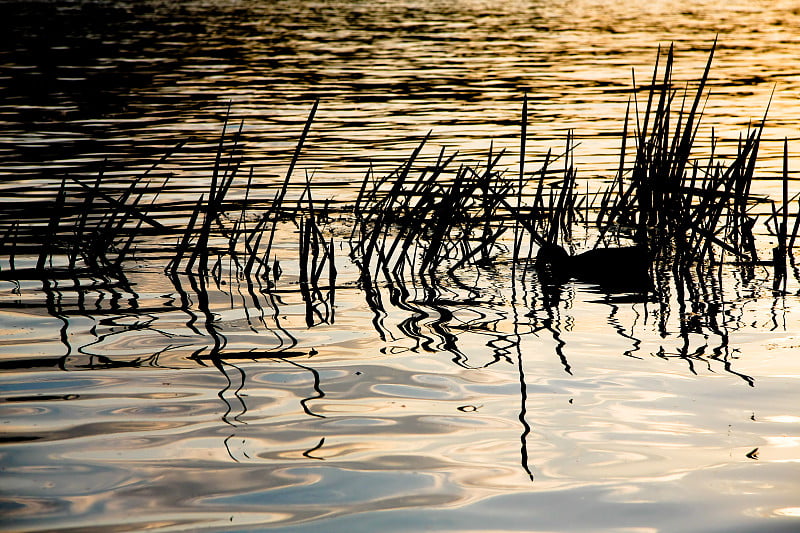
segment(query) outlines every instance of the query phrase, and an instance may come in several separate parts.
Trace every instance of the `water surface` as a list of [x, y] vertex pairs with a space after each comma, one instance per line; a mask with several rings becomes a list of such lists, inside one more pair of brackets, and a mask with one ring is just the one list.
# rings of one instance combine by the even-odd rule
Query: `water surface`
[[[570, 281], [557, 302], [548, 301], [535, 275], [501, 255], [494, 265], [462, 273], [461, 283], [433, 299], [419, 286], [403, 297], [382, 285], [383, 313], [369, 303], [342, 240], [336, 242], [339, 274], [334, 301], [324, 292], [312, 327], [297, 284], [296, 232], [286, 229], [279, 243], [285, 275], [277, 290], [228, 277], [165, 276], [163, 256], [145, 251], [127, 265], [124, 279], [4, 279], [0, 283], [0, 528], [30, 531], [262, 531], [793, 531], [800, 527], [800, 410], [798, 406], [800, 325], [795, 278], [786, 294], [773, 294], [767, 268], [748, 275], [726, 266], [723, 292], [690, 297], [688, 309], [671, 292], [666, 305]], [[254, 197], [282, 178], [313, 100], [321, 104], [296, 175], [312, 174], [321, 195], [351, 201], [369, 161], [379, 170], [398, 165], [431, 129], [428, 158], [444, 146], [472, 160], [506, 147], [506, 165], [515, 165], [522, 94], [529, 95], [529, 158], [539, 161], [549, 148], [563, 149], [568, 130], [577, 136], [576, 163], [582, 178], [614, 175], [633, 70], [638, 84], [647, 84], [658, 46], [676, 45], [676, 79], [692, 82], [700, 76], [714, 38], [719, 35], [703, 131], [735, 145], [739, 134], [762, 117], [773, 90], [755, 188], [774, 194], [784, 136], [796, 155], [800, 11], [794, 2], [513, 2], [463, 2], [3, 2], [0, 97], [3, 232], [21, 203], [52, 197], [63, 176], [96, 176], [102, 165], [109, 184], [125, 183], [189, 136], [187, 146], [157, 168], [153, 178], [175, 173], [166, 196], [192, 202], [207, 188], [215, 147], [228, 106], [232, 125], [243, 119], [243, 160], [254, 167]], [[170, 249], [175, 241], [154, 239], [153, 248]], [[18, 268], [36, 257], [19, 255]], [[185, 212], [164, 213], [173, 222]], [[231, 195], [245, 195], [239, 181]]]

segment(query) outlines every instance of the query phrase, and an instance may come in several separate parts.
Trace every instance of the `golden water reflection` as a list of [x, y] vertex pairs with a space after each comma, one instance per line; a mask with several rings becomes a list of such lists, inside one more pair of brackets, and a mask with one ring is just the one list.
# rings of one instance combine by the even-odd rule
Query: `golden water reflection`
[[[196, 304], [176, 309], [177, 294], [166, 292], [162, 274], [139, 275], [136, 296], [147, 304], [147, 320], [125, 308], [92, 319], [92, 302], [65, 299], [45, 313], [65, 327], [59, 344], [28, 343], [34, 350], [16, 355], [20, 366], [2, 375], [4, 493], [16, 495], [2, 503], [13, 524], [50, 527], [110, 521], [124, 528], [215, 527], [223, 522], [304, 530], [340, 530], [375, 520], [395, 531], [415, 512], [417, 524], [443, 523], [443, 529], [461, 530], [467, 522], [482, 530], [510, 530], [525, 516], [546, 530], [551, 512], [585, 504], [606, 516], [600, 528], [646, 527], [655, 522], [668, 529], [704, 513], [706, 523], [741, 525], [765, 516], [791, 518], [780, 510], [791, 506], [800, 456], [800, 415], [796, 407], [793, 336], [759, 327], [773, 320], [771, 299], [749, 300], [746, 323], [733, 303], [727, 314], [728, 339], [724, 343], [704, 328], [683, 337], [662, 321], [650, 302], [602, 298], [593, 288], [571, 283], [555, 308], [543, 307], [540, 299], [516, 303], [486, 295], [442, 324], [442, 304], [415, 303], [413, 309], [392, 309], [382, 320], [383, 340], [370, 319], [372, 312], [356, 291], [337, 294], [339, 323], [306, 328], [297, 295], [283, 294], [271, 321], [261, 322], [230, 297], [237, 289], [209, 287], [215, 326], [210, 330]], [[28, 314], [36, 321], [46, 320], [39, 308], [16, 307], [8, 317], [7, 338], [19, 338]], [[198, 357], [197, 347], [209, 348], [212, 333], [234, 339], [216, 356]], [[725, 346], [729, 355], [686, 350], [685, 342]], [[61, 360], [49, 371], [26, 369], [24, 361], [40, 361]], [[597, 518], [581, 513], [569, 523], [596, 528]], [[129, 518], [128, 510], [147, 508], [151, 521]], [[5, 292], [5, 301], [25, 301], [27, 292]], [[281, 352], [270, 329], [278, 326], [285, 343]], [[789, 306], [781, 321], [798, 323]]]

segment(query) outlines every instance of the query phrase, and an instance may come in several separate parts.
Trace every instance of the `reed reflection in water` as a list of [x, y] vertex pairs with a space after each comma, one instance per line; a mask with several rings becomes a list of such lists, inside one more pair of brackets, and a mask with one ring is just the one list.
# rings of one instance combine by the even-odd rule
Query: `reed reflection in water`
[[[680, 330], [673, 317], [662, 317], [650, 302], [604, 294], [582, 283], [569, 283], [555, 305], [547, 305], [533, 273], [517, 286], [518, 302], [504, 299], [507, 275], [502, 269], [469, 281], [483, 289], [469, 300], [425, 300], [426, 292], [410, 292], [404, 307], [395, 307], [388, 296], [381, 326], [385, 340], [363, 332], [374, 313], [353, 288], [340, 290], [336, 324], [305, 325], [306, 309], [299, 289], [270, 296], [268, 288], [257, 291], [257, 305], [243, 282], [209, 285], [197, 278], [134, 271], [129, 279], [84, 293], [71, 284], [6, 288], [3, 324], [29, 324], [29, 316], [61, 325], [62, 357], [40, 357], [59, 352], [48, 339], [30, 338], [16, 360], [5, 359], [4, 388], [4, 486], [15, 495], [3, 505], [14, 525], [48, 528], [110, 523], [136, 530], [148, 526], [243, 528], [274, 524], [290, 530], [333, 530], [374, 525], [398, 531], [444, 522], [444, 529], [462, 529], [465, 521], [487, 530], [499, 520], [507, 530], [534, 521], [539, 528], [563, 526], [570, 501], [593, 502], [607, 529], [659, 523], [665, 529], [679, 529], [687, 517], [739, 527], [748, 523], [736, 508], [791, 508], [792, 466], [797, 445], [785, 434], [794, 419], [791, 337], [763, 326], [797, 317], [752, 295], [759, 283], [741, 285], [729, 308], [699, 317], [700, 329]], [[708, 483], [727, 483], [738, 488], [717, 498], [704, 491]], [[569, 523], [596, 528], [597, 515], [581, 513]], [[756, 474], [745, 455], [757, 446], [762, 449]], [[775, 489], [746, 495], [769, 478]], [[128, 510], [150, 508], [146, 521]], [[47, 372], [47, 364], [72, 371], [68, 374]]]
[[[373, 4], [244, 3], [116, 4], [24, 4], [10, 66], [18, 71], [1, 106], [12, 142], [1, 151], [12, 178], [3, 187], [0, 323], [2, 416], [0, 512], [6, 529], [371, 531], [446, 530], [793, 530], [798, 517], [797, 282], [786, 219], [796, 215], [796, 200], [786, 193], [795, 171], [782, 168], [784, 135], [795, 136], [791, 100], [798, 84], [785, 66], [796, 54], [797, 13], [792, 3], [772, 3], [769, 10], [698, 2], [689, 13], [668, 2], [624, 16], [630, 5], [585, 2], [543, 7], [536, 2], [497, 6], [494, 15], [477, 3]], [[738, 128], [763, 116], [772, 80], [782, 85], [771, 109], [774, 137], [760, 137], [760, 122], [737, 139], [712, 140], [716, 165], [694, 164], [670, 202], [693, 198], [738, 229], [687, 226], [699, 268], [655, 268], [653, 290], [617, 290], [579, 278], [547, 279], [533, 264], [536, 245], [561, 243], [572, 253], [590, 247], [599, 211], [621, 213], [614, 224], [655, 227], [593, 190], [628, 183], [632, 154], [619, 154], [627, 94], [645, 97], [648, 87], [632, 90], [627, 68], [653, 62], [654, 29], [696, 60], [677, 64], [703, 65], [715, 32], [728, 36], [717, 51], [721, 75], [706, 81], [725, 97], [709, 100], [704, 121]], [[748, 173], [751, 160], [758, 169], [753, 198], [725, 193], [728, 175]], [[744, 250], [750, 237], [758, 241], [757, 258], [719, 261], [730, 237]], [[109, 37], [100, 51], [60, 24], [93, 19], [91, 37]], [[576, 173], [580, 142], [588, 154], [587, 173], [609, 176], [608, 182]], [[617, 245], [635, 238], [619, 227], [604, 244]], [[747, 216], [771, 220], [767, 230], [748, 227]], [[415, 154], [394, 172], [396, 149]], [[676, 204], [663, 226], [685, 223]], [[54, 35], [49, 50], [36, 48], [44, 31]], [[742, 74], [742, 56], [756, 54], [750, 73]], [[781, 246], [785, 267], [765, 256]], [[175, 130], [200, 136], [197, 142], [175, 139]], [[758, 143], [767, 169], [755, 165]], [[126, 77], [103, 77], [105, 66]], [[104, 155], [119, 154], [97, 172]], [[611, 126], [594, 117], [619, 116]], [[58, 13], [40, 21], [38, 9]]]

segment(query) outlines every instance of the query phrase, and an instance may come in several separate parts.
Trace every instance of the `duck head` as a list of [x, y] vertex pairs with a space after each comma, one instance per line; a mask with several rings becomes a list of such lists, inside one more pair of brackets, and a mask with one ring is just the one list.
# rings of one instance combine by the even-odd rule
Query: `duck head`
[[570, 277], [570, 261], [571, 257], [565, 249], [555, 244], [547, 244], [541, 246], [537, 253], [535, 264], [538, 271], [547, 278], [551, 280], [566, 279]]

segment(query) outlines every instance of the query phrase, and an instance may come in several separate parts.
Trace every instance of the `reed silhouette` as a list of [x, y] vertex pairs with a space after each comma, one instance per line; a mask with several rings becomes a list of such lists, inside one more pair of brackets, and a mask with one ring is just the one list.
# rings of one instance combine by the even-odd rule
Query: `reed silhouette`
[[[681, 313], [698, 314], [697, 302], [722, 299], [722, 263], [736, 264], [747, 277], [758, 267], [771, 267], [773, 291], [784, 295], [790, 274], [798, 277], [793, 251], [800, 221], [796, 197], [789, 194], [788, 140], [784, 145], [782, 193], [778, 202], [751, 193], [765, 119], [749, 129], [731, 155], [721, 155], [715, 138], [706, 161], [694, 157], [716, 43], [712, 44], [702, 76], [692, 90], [673, 81], [674, 50], [658, 51], [651, 81], [642, 88], [634, 82], [621, 139], [619, 166], [607, 187], [592, 194], [580, 192], [574, 136], [569, 131], [564, 148], [533, 156], [528, 140], [527, 96], [521, 103], [519, 172], [508, 172], [500, 166], [504, 153], [490, 144], [486, 156], [476, 163], [442, 149], [433, 160], [424, 156], [430, 133], [394, 171], [378, 177], [373, 169], [365, 173], [354, 201], [319, 197], [312, 177], [295, 177], [320, 104], [314, 101], [282, 181], [256, 188], [257, 176], [243, 164], [243, 127], [230, 128], [225, 118], [205, 191], [196, 196], [161, 201], [162, 190], [181, 188], [168, 176], [156, 178], [157, 168], [192, 141], [182, 141], [145, 171], [123, 184], [106, 180], [103, 168], [93, 180], [63, 178], [51, 200], [0, 214], [0, 279], [41, 281], [45, 287], [68, 280], [88, 280], [107, 287], [127, 287], [126, 270], [137, 261], [160, 265], [180, 296], [181, 310], [206, 301], [212, 283], [220, 290], [224, 283], [242, 283], [248, 326], [255, 331], [276, 316], [281, 293], [297, 295], [302, 302], [306, 328], [335, 325], [337, 290], [358, 290], [373, 313], [372, 325], [381, 339], [392, 339], [386, 320], [392, 306], [408, 314], [398, 329], [416, 341], [418, 350], [447, 350], [458, 364], [469, 364], [459, 345], [456, 307], [477, 305], [480, 286], [464, 287], [466, 273], [484, 273], [509, 264], [523, 281], [534, 275], [542, 288], [541, 306], [554, 310], [564, 287], [574, 279], [619, 294], [647, 294], [665, 307], [677, 302]], [[195, 361], [290, 357], [308, 352], [284, 335], [276, 317], [270, 329], [281, 342], [275, 350], [230, 350], [221, 339], [196, 354]], [[202, 311], [186, 326], [214, 340], [216, 316], [210, 310]], [[335, 256], [335, 249], [346, 247], [359, 276], [355, 284], [341, 284], [339, 269], [348, 258]], [[777, 244], [761, 259], [757, 225], [764, 225]], [[496, 361], [507, 360], [503, 339], [496, 338], [491, 347]], [[768, 202], [773, 214], [759, 218], [752, 206]], [[707, 305], [705, 324], [712, 324], [719, 313]], [[473, 322], [488, 330], [493, 319], [488, 315]], [[595, 241], [589, 245], [573, 236], [578, 229]], [[295, 235], [294, 249], [275, 242]], [[548, 328], [558, 337], [558, 321], [552, 319]]]

